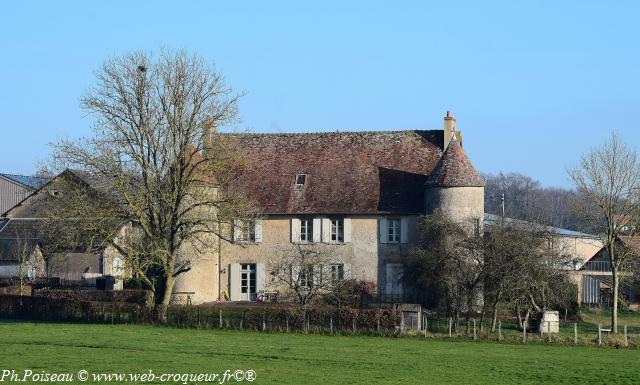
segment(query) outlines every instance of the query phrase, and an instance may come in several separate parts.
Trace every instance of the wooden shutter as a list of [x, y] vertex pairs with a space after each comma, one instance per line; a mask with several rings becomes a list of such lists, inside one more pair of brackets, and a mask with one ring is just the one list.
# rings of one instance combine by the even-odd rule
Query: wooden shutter
[[322, 242], [326, 243], [330, 243], [331, 241], [331, 220], [328, 218], [322, 218], [321, 223], [322, 221]]
[[379, 239], [380, 243], [388, 243], [388, 226], [387, 219], [383, 217], [379, 219]]
[[243, 224], [242, 220], [236, 219], [233, 221], [232, 234], [232, 238], [234, 242], [240, 241], [242, 236], [242, 228]]
[[403, 243], [407, 243], [408, 241], [408, 218], [403, 216], [400, 220], [400, 242]]
[[296, 286], [299, 282], [300, 266], [296, 264], [292, 264], [290, 267], [290, 275], [291, 273], [290, 281], [290, 285], [292, 286]]
[[345, 280], [353, 278], [352, 275], [352, 273], [351, 264], [344, 263], [343, 265], [344, 277]]
[[265, 264], [263, 263], [257, 263], [256, 266], [256, 293], [260, 293], [260, 291], [263, 295], [265, 290], [266, 284], [266, 273]]
[[262, 228], [263, 228], [262, 224], [262, 219], [257, 219], [255, 222], [254, 230], [255, 232], [255, 242], [258, 243], [262, 242]]
[[343, 222], [344, 228], [344, 243], [350, 243], [352, 238], [352, 228], [351, 219], [349, 218], [344, 218]]
[[228, 275], [229, 283], [229, 293], [231, 301], [237, 301], [241, 300], [241, 290], [240, 264], [236, 263], [229, 264], [229, 277]]
[[313, 218], [313, 242], [321, 242], [322, 240], [322, 227], [321, 229], [322, 223], [321, 218]]
[[312, 265], [313, 277], [313, 285], [316, 286], [321, 285], [325, 277], [323, 277], [323, 265]]
[[301, 227], [300, 219], [296, 218], [292, 218], [291, 221], [291, 242], [294, 243], [299, 243], [300, 241], [300, 225]]

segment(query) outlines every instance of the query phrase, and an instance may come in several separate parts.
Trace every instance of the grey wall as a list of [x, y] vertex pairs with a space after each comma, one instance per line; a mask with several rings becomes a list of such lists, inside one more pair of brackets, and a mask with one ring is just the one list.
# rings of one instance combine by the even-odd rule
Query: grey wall
[[0, 177], [0, 215], [1, 215], [21, 201], [29, 195], [33, 191], [20, 185], [1, 176]]

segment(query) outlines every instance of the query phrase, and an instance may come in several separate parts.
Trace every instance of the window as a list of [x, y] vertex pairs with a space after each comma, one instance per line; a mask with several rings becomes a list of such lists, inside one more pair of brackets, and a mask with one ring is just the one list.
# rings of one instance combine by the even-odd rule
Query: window
[[300, 241], [303, 242], [313, 242], [313, 219], [301, 219], [300, 222]]
[[242, 242], [256, 242], [256, 225], [255, 221], [238, 221], [236, 224], [237, 237], [236, 240]]
[[401, 240], [401, 223], [400, 219], [392, 218], [393, 219], [388, 219], [387, 224], [387, 239], [389, 243], [399, 243]]
[[331, 231], [330, 238], [331, 242], [337, 243], [341, 243], [344, 242], [344, 220], [342, 219], [332, 219], [330, 220], [331, 226]]
[[241, 264], [240, 266], [241, 284], [240, 288], [241, 294], [241, 300], [251, 301], [255, 300], [256, 290], [256, 264]]
[[306, 179], [306, 174], [302, 173], [298, 173], [296, 176], [295, 180], [295, 184], [294, 189], [296, 190], [300, 190], [305, 185]]
[[343, 280], [344, 280], [344, 265], [342, 264], [334, 264], [330, 265], [330, 270], [331, 278], [332, 282], [337, 282]]
[[314, 270], [313, 265], [308, 265], [310, 266], [303, 266], [301, 269], [299, 279], [300, 286], [305, 288], [309, 288], [309, 289], [313, 287], [314, 274]]

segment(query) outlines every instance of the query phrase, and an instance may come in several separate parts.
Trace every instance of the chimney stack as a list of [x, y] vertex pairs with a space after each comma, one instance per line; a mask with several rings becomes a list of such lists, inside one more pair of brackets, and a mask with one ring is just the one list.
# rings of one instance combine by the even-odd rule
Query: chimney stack
[[451, 140], [455, 134], [456, 139], [460, 141], [461, 137], [456, 128], [456, 120], [451, 112], [447, 110], [444, 120], [444, 129], [443, 148], [443, 152], [447, 147]]

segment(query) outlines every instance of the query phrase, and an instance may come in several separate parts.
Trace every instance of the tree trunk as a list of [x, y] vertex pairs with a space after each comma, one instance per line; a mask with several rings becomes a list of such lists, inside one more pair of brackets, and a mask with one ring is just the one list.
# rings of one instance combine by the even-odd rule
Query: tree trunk
[[619, 277], [617, 273], [617, 269], [612, 265], [612, 277], [613, 281], [612, 300], [613, 304], [612, 305], [611, 328], [613, 333], [617, 333], [618, 327], [618, 308], [619, 286]]
[[522, 318], [519, 307], [519, 306], [516, 302], [516, 312], [518, 320], [518, 324], [519, 328], [523, 329], [524, 328], [524, 324]]
[[492, 307], [493, 310], [492, 313], [491, 332], [495, 332], [496, 328], [498, 313], [498, 305], [500, 300], [501, 294], [501, 290], [499, 290], [496, 294], [495, 300]]
[[175, 277], [170, 274], [166, 278], [164, 291], [161, 304], [160, 303], [159, 316], [159, 322], [162, 324], [167, 324], [168, 320], [168, 306], [170, 302], [173, 289], [175, 281]]

